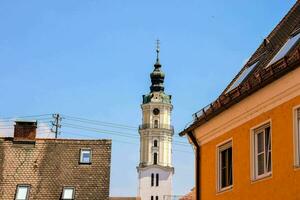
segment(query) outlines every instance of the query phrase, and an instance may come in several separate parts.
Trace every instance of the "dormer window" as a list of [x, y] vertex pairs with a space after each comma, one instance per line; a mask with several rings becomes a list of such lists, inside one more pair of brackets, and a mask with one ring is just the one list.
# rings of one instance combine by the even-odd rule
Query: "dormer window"
[[92, 158], [92, 154], [91, 149], [81, 149], [80, 152], [80, 164], [91, 164]]

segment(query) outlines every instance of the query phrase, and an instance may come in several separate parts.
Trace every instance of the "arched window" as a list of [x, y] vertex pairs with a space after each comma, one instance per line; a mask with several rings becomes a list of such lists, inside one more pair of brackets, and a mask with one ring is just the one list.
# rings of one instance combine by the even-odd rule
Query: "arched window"
[[158, 141], [156, 140], [154, 140], [154, 147], [157, 147], [158, 143]]
[[151, 186], [154, 186], [154, 174], [152, 172], [151, 177]]
[[154, 120], [154, 128], [158, 128], [158, 120]]
[[156, 177], [156, 186], [159, 186], [159, 174], [157, 172]]
[[159, 200], [158, 197], [159, 196], [156, 196], [156, 200]]
[[154, 200], [154, 198], [155, 197], [151, 196], [151, 200]]
[[157, 163], [157, 153], [154, 153], [153, 162], [155, 166]]

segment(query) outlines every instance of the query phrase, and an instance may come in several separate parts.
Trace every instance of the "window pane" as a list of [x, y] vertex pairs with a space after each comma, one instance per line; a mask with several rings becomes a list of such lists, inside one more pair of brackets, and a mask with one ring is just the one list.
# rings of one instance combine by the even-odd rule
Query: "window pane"
[[271, 152], [269, 152], [268, 156], [268, 160], [267, 163], [268, 161], [267, 166], [267, 171], [270, 172], [271, 170]]
[[74, 189], [72, 188], [64, 188], [63, 195], [63, 199], [73, 199], [73, 197]]
[[227, 186], [226, 181], [226, 168], [223, 168], [221, 171], [221, 187], [223, 188]]
[[300, 117], [299, 119], [300, 115], [299, 113], [300, 111], [299, 112], [300, 109], [298, 109], [298, 125], [297, 123], [298, 131], [297, 135], [298, 137], [298, 166], [300, 163]]
[[90, 162], [90, 153], [83, 153], [83, 162]]
[[16, 199], [19, 200], [26, 200], [27, 195], [28, 191], [28, 187], [26, 186], [19, 186], [17, 191], [17, 195]]
[[228, 149], [228, 184], [231, 185], [232, 185], [232, 147]]
[[257, 135], [257, 152], [258, 154], [262, 152], [264, 152], [264, 143], [263, 132], [259, 133]]
[[220, 164], [219, 162], [220, 168], [220, 187], [222, 188], [227, 187], [231, 185], [232, 185], [232, 147], [228, 147], [228, 148], [220, 152]]
[[258, 175], [264, 174], [264, 161], [265, 163], [264, 158], [264, 154], [259, 154], [257, 158], [258, 158], [257, 161], [258, 161], [257, 163], [258, 167], [257, 165]]
[[258, 63], [258, 61], [256, 62], [250, 66], [244, 69], [244, 70], [240, 75], [231, 86], [226, 92], [226, 93], [229, 92], [235, 88], [240, 85], [240, 84], [248, 75]]
[[300, 33], [299, 33], [293, 37], [290, 38], [279, 51], [270, 62], [267, 66], [268, 66], [276, 62], [285, 56], [286, 56], [286, 55], [289, 51], [298, 41], [300, 37]]
[[91, 150], [81, 150], [81, 157], [80, 162], [85, 163], [90, 163], [91, 161]]

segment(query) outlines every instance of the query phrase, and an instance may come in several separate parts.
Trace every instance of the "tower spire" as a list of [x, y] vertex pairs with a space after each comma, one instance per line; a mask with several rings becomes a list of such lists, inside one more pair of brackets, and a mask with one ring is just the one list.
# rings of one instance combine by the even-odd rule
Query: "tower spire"
[[159, 59], [160, 45], [160, 41], [158, 38], [156, 41], [156, 51], [157, 55], [156, 62], [159, 63]]
[[151, 79], [151, 83], [152, 83], [150, 87], [151, 92], [163, 92], [164, 90], [164, 84], [163, 86], [165, 75], [162, 71], [161, 69], [161, 65], [159, 61], [160, 44], [160, 40], [157, 39], [156, 44], [156, 54], [157, 52], [156, 63], [154, 65], [154, 69], [152, 73], [150, 75]]

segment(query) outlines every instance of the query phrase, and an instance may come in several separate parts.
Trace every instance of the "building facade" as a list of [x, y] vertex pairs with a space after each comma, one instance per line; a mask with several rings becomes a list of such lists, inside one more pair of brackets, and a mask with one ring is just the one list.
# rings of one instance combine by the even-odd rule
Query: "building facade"
[[209, 105], [194, 114], [194, 119], [188, 128], [182, 131], [179, 135], [187, 135], [195, 149], [196, 173], [196, 199], [207, 200], [247, 199], [264, 200], [268, 199], [277, 200], [287, 199], [292, 200], [300, 199], [300, 139], [300, 27], [300, 4], [298, 0], [288, 13], [262, 43], [257, 50], [220, 96]]
[[154, 71], [150, 74], [152, 84], [150, 88], [150, 93], [146, 95], [143, 95], [143, 102], [141, 106], [142, 110], [142, 124], [139, 128], [140, 140], [140, 162], [137, 168], [138, 174], [138, 180], [139, 184], [138, 189], [138, 195], [143, 200], [163, 200], [165, 196], [172, 196], [172, 178], [174, 171], [172, 164], [172, 144], [173, 128], [171, 125], [171, 115], [172, 107], [170, 95], [165, 94], [163, 85], [165, 76], [161, 69], [161, 65], [159, 62], [159, 50], [157, 47], [157, 59], [154, 67]]
[[109, 200], [110, 169], [111, 157], [111, 140], [86, 140], [64, 139], [41, 139], [36, 138], [36, 132], [37, 122], [16, 122], [14, 134], [14, 137], [4, 137], [0, 138], [0, 199], [7, 200], [52, 200], [75, 199], [86, 200], [90, 199]]

